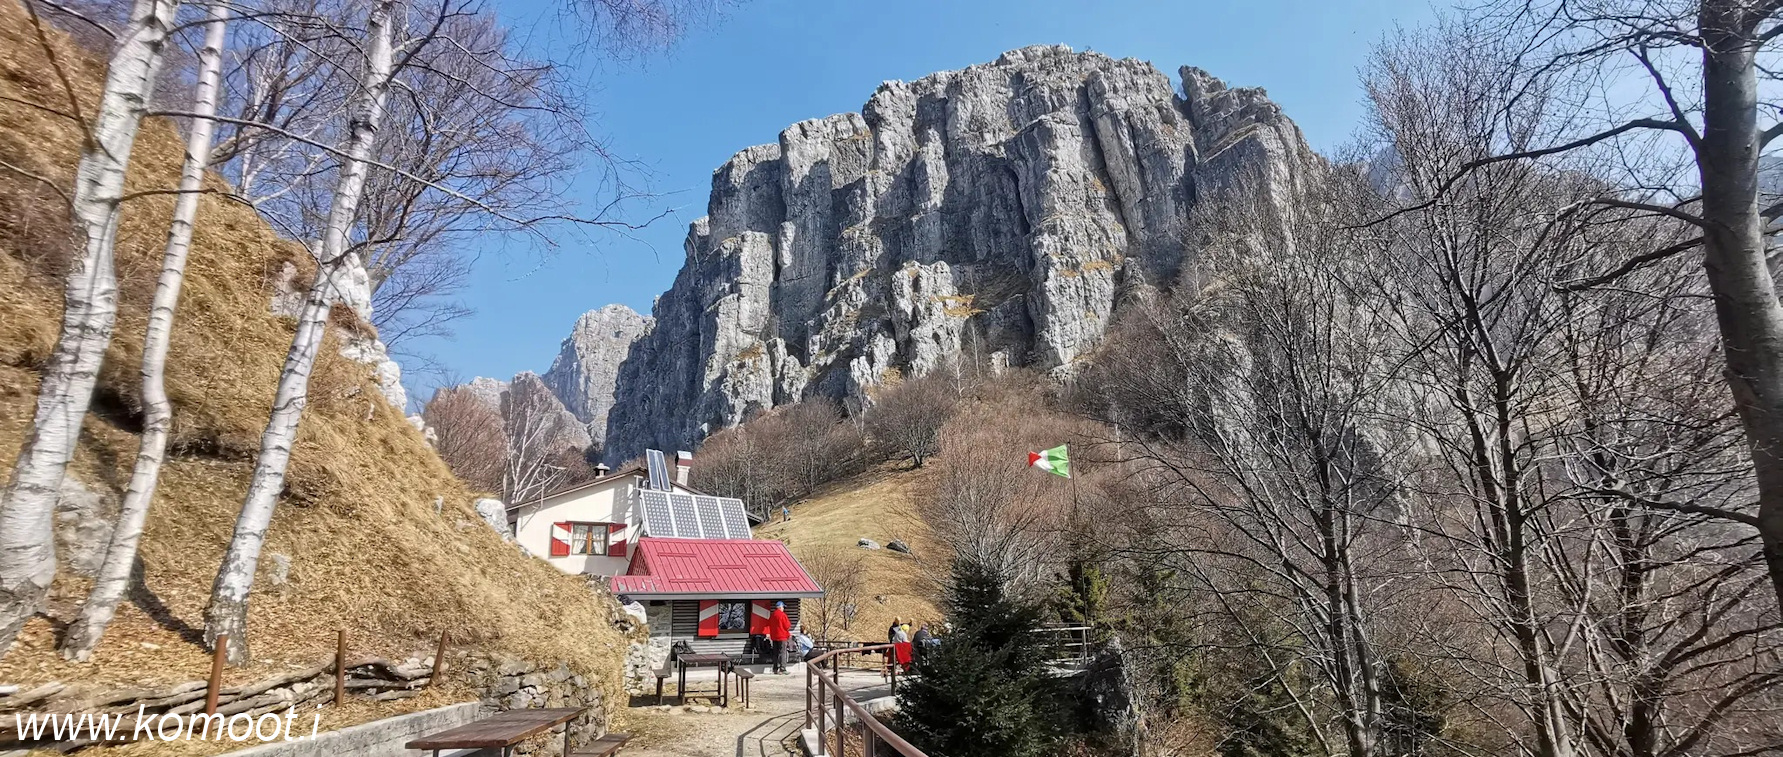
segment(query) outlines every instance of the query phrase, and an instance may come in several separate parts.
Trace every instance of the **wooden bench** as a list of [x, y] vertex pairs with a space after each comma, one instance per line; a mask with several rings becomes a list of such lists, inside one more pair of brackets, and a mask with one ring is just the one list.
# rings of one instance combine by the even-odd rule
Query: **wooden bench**
[[629, 740], [631, 736], [627, 733], [609, 733], [590, 743], [586, 748], [572, 752], [568, 757], [613, 757]]
[[655, 678], [656, 690], [656, 702], [659, 706], [663, 701], [663, 686], [665, 679], [674, 675], [674, 668], [666, 666], [652, 671]]
[[737, 678], [737, 684], [739, 695], [743, 698], [745, 710], [749, 708], [749, 683], [754, 676], [755, 678], [755, 673], [747, 668], [737, 667], [734, 672]]

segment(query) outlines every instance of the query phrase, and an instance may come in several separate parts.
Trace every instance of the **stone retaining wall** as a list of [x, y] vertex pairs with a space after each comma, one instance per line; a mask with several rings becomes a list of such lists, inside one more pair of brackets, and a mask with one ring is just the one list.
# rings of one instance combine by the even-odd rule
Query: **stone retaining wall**
[[484, 714], [483, 705], [474, 702], [453, 705], [388, 718], [319, 734], [315, 738], [265, 744], [230, 752], [231, 757], [414, 757], [415, 753], [402, 747], [406, 742], [423, 735], [467, 724]]
[[[602, 689], [561, 662], [551, 665], [503, 655], [467, 655], [451, 662], [458, 676], [482, 693], [480, 705], [490, 710], [502, 710], [550, 707], [587, 707], [585, 715], [570, 723], [572, 748], [579, 748], [606, 732], [612, 722], [613, 710], [605, 703]], [[538, 757], [562, 757], [563, 740], [560, 731], [558, 736], [521, 744], [514, 754]]]

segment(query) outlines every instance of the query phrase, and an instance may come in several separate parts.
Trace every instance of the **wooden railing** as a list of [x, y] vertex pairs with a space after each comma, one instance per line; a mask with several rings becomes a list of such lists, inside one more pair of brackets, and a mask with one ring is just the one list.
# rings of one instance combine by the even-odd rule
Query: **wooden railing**
[[[841, 655], [877, 652], [890, 655], [893, 645], [883, 644], [833, 650], [808, 660], [806, 666], [807, 681], [806, 730], [815, 727], [817, 744], [826, 744], [826, 732], [830, 730], [829, 719], [834, 721], [834, 752], [825, 746], [822, 751], [829, 757], [844, 757], [847, 713], [853, 713], [861, 727], [864, 757], [877, 757], [882, 745], [901, 757], [927, 757], [925, 753], [907, 742], [882, 723], [843, 689], [838, 676], [836, 658]], [[897, 664], [889, 665], [893, 692], [897, 686]]]
[[1081, 665], [1087, 664], [1093, 656], [1092, 638], [1093, 626], [1083, 625], [1081, 626], [1044, 626], [1034, 629], [1032, 632], [1046, 637], [1048, 660], [1052, 662]]

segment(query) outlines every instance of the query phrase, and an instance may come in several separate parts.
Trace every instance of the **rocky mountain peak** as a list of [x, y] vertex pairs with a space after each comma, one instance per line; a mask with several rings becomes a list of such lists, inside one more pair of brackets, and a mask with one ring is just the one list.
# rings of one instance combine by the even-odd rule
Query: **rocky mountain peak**
[[1066, 373], [1095, 345], [1129, 292], [1170, 283], [1189, 250], [1185, 228], [1191, 211], [1241, 183], [1261, 185], [1266, 202], [1322, 162], [1306, 145], [1298, 129], [1260, 89], [1233, 88], [1195, 67], [1180, 68], [1181, 88], [1149, 63], [1054, 45], [1011, 50], [988, 63], [879, 86], [859, 111], [794, 123], [770, 143], [744, 148], [714, 171], [707, 214], [689, 225], [683, 266], [648, 318], [614, 305], [581, 318], [544, 380], [576, 417], [589, 424], [609, 464], [634, 457], [647, 447], [677, 450], [772, 407], [823, 394], [860, 407], [870, 387], [895, 375], [919, 375], [955, 362]]
[[715, 171], [707, 216], [690, 224], [684, 268], [654, 308], [655, 326], [635, 343], [619, 371], [606, 439], [608, 460], [626, 459], [646, 447], [677, 449], [766, 409], [818, 393], [859, 403], [867, 388], [894, 374], [922, 374], [955, 360], [1065, 372], [1098, 341], [1126, 291], [1170, 281], [1186, 254], [1183, 228], [1191, 209], [1241, 181], [1260, 180], [1271, 194], [1318, 161], [1294, 126], [1260, 89], [1232, 88], [1198, 68], [1181, 68], [1182, 90], [1149, 63], [1056, 46], [1032, 46], [1008, 52], [989, 63], [880, 86], [860, 111], [795, 123], [773, 143], [744, 149]]
[[600, 444], [604, 439], [620, 366], [630, 352], [632, 344], [649, 330], [653, 320], [624, 305], [610, 304], [579, 316], [569, 336], [562, 341], [559, 354], [541, 379], [586, 429], [593, 443]]

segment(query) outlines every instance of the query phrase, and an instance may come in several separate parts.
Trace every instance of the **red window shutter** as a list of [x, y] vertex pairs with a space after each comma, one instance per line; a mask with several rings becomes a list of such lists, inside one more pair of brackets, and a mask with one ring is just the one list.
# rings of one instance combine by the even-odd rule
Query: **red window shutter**
[[752, 600], [751, 605], [751, 613], [750, 634], [768, 634], [769, 618], [773, 609], [767, 600]]
[[550, 543], [550, 557], [563, 557], [570, 555], [570, 543], [569, 543], [571, 524], [567, 522], [559, 522], [553, 524]]
[[718, 600], [701, 600], [699, 604], [699, 616], [697, 636], [702, 637], [716, 637], [719, 633], [719, 615], [717, 607]]
[[627, 545], [625, 540], [612, 538], [612, 536], [620, 533], [626, 528], [624, 524], [617, 523], [609, 525], [610, 544], [609, 546], [608, 555], [614, 557], [627, 557]]

